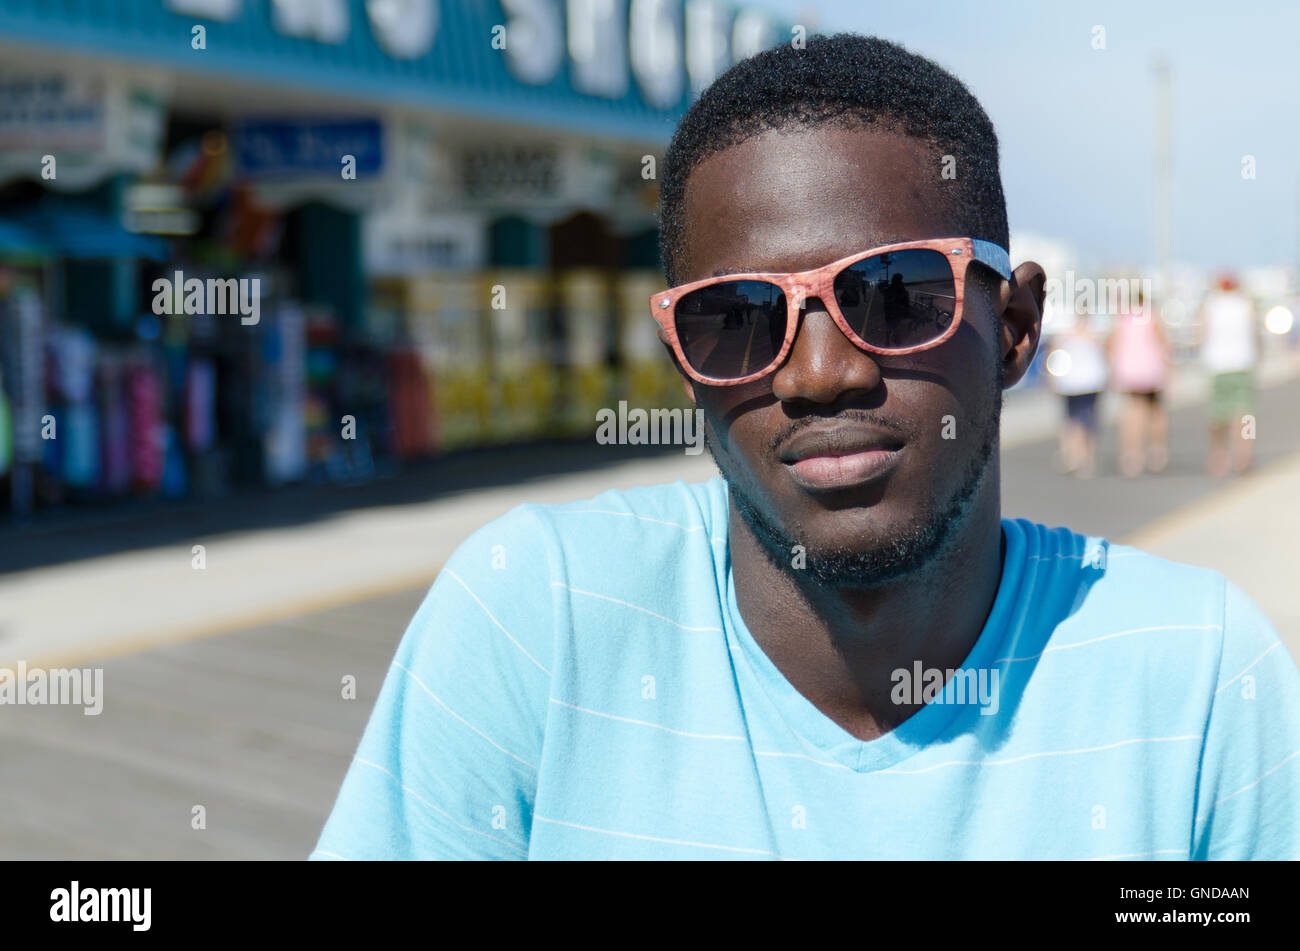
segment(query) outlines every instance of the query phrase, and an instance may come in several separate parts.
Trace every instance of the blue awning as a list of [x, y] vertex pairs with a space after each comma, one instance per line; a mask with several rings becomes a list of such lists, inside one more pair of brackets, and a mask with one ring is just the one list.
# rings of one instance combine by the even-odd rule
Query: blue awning
[[101, 259], [146, 258], [161, 261], [170, 257], [167, 242], [157, 236], [138, 234], [129, 231], [107, 214], [45, 201], [14, 216], [13, 220], [36, 235], [54, 255], [75, 259]]
[[[566, 51], [564, 4], [551, 0], [544, 3], [458, 2], [378, 3], [349, 0], [331, 4], [342, 16], [272, 16], [270, 3], [156, 0], [3, 0], [0, 4], [0, 37], [18, 44], [52, 47], [64, 56], [96, 55], [203, 76], [220, 75], [272, 89], [295, 87], [384, 107], [394, 105], [528, 126], [547, 132], [563, 130], [601, 138], [665, 145], [693, 97], [692, 88], [732, 62], [791, 39], [792, 17], [745, 3], [742, 11], [733, 2], [703, 3], [705, 19], [710, 68], [700, 73], [687, 53], [686, 36], [696, 28], [684, 0], [643, 3], [619, 0], [587, 5], [591, 49], [582, 62]], [[515, 60], [491, 40], [502, 30], [532, 47], [532, 55]], [[196, 57], [189, 36], [197, 23], [204, 27], [207, 47]]]
[[11, 256], [38, 256], [48, 253], [49, 249], [33, 230], [17, 222], [0, 219], [0, 254]]

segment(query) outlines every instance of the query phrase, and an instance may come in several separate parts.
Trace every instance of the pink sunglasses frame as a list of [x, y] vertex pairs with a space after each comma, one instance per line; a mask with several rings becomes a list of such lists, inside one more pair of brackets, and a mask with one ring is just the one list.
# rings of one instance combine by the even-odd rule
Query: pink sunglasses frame
[[[953, 336], [962, 320], [966, 271], [973, 260], [991, 267], [1005, 279], [1010, 279], [1010, 262], [1006, 250], [991, 242], [967, 237], [951, 237], [896, 243], [853, 254], [821, 267], [802, 272], [750, 272], [721, 275], [677, 286], [652, 295], [649, 302], [652, 316], [660, 325], [681, 367], [691, 379], [704, 385], [721, 386], [745, 384], [764, 377], [780, 366], [788, 356], [798, 331], [803, 302], [810, 297], [819, 299], [843, 334], [863, 351], [883, 355], [906, 355], [939, 346]], [[955, 296], [953, 320], [941, 336], [920, 345], [897, 349], [880, 348], [862, 341], [850, 328], [840, 309], [833, 290], [834, 278], [849, 265], [873, 255], [908, 249], [934, 250], [943, 253], [952, 268]], [[784, 291], [788, 309], [785, 337], [781, 348], [769, 365], [758, 371], [736, 379], [718, 379], [704, 376], [690, 366], [677, 335], [675, 324], [675, 311], [678, 301], [688, 293], [713, 285], [740, 280], [758, 280], [777, 285]]]

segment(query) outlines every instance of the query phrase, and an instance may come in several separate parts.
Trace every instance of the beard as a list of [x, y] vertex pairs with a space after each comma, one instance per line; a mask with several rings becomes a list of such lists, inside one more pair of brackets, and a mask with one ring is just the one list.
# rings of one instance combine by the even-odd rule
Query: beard
[[711, 426], [706, 429], [706, 445], [728, 486], [729, 494], [739, 513], [771, 563], [777, 568], [811, 577], [822, 586], [869, 588], [880, 586], [915, 573], [943, 553], [965, 523], [999, 441], [1002, 398], [1003, 368], [999, 361], [992, 411], [987, 418], [976, 449], [969, 459], [958, 487], [946, 501], [928, 511], [920, 523], [909, 527], [867, 550], [843, 547], [805, 548], [805, 568], [791, 569], [791, 552], [800, 542], [754, 503], [753, 499], [730, 478], [709, 437]]

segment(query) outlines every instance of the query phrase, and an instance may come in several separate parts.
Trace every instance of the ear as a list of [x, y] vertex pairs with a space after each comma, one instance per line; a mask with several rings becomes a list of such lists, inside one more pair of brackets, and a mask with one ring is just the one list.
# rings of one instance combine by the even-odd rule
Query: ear
[[697, 403], [694, 392], [694, 382], [683, 370], [671, 345], [667, 339], [664, 329], [660, 326], [658, 330], [658, 336], [679, 375], [685, 394], [693, 405]]
[[1010, 280], [1000, 282], [997, 310], [1000, 329], [999, 342], [999, 355], [1003, 365], [1004, 388], [1010, 388], [1022, 379], [1028, 371], [1036, 354], [1040, 338], [1043, 308], [1045, 299], [1045, 272], [1036, 262], [1023, 262], [1013, 272]]

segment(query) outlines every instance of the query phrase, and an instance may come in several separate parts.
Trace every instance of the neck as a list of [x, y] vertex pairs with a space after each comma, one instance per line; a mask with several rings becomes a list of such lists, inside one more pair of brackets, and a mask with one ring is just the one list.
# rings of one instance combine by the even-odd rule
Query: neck
[[1000, 582], [1004, 553], [1000, 519], [1000, 481], [994, 468], [970, 508], [963, 524], [936, 557], [917, 572], [873, 588], [826, 587], [797, 569], [773, 563], [732, 502], [729, 515], [730, 546], [737, 602], [744, 622], [766, 655], [801, 694], [858, 739], [869, 740], [893, 729], [920, 708], [920, 704], [892, 702], [893, 672], [901, 668], [911, 671], [918, 660], [925, 669], [953, 670], [961, 666], [983, 630]]

